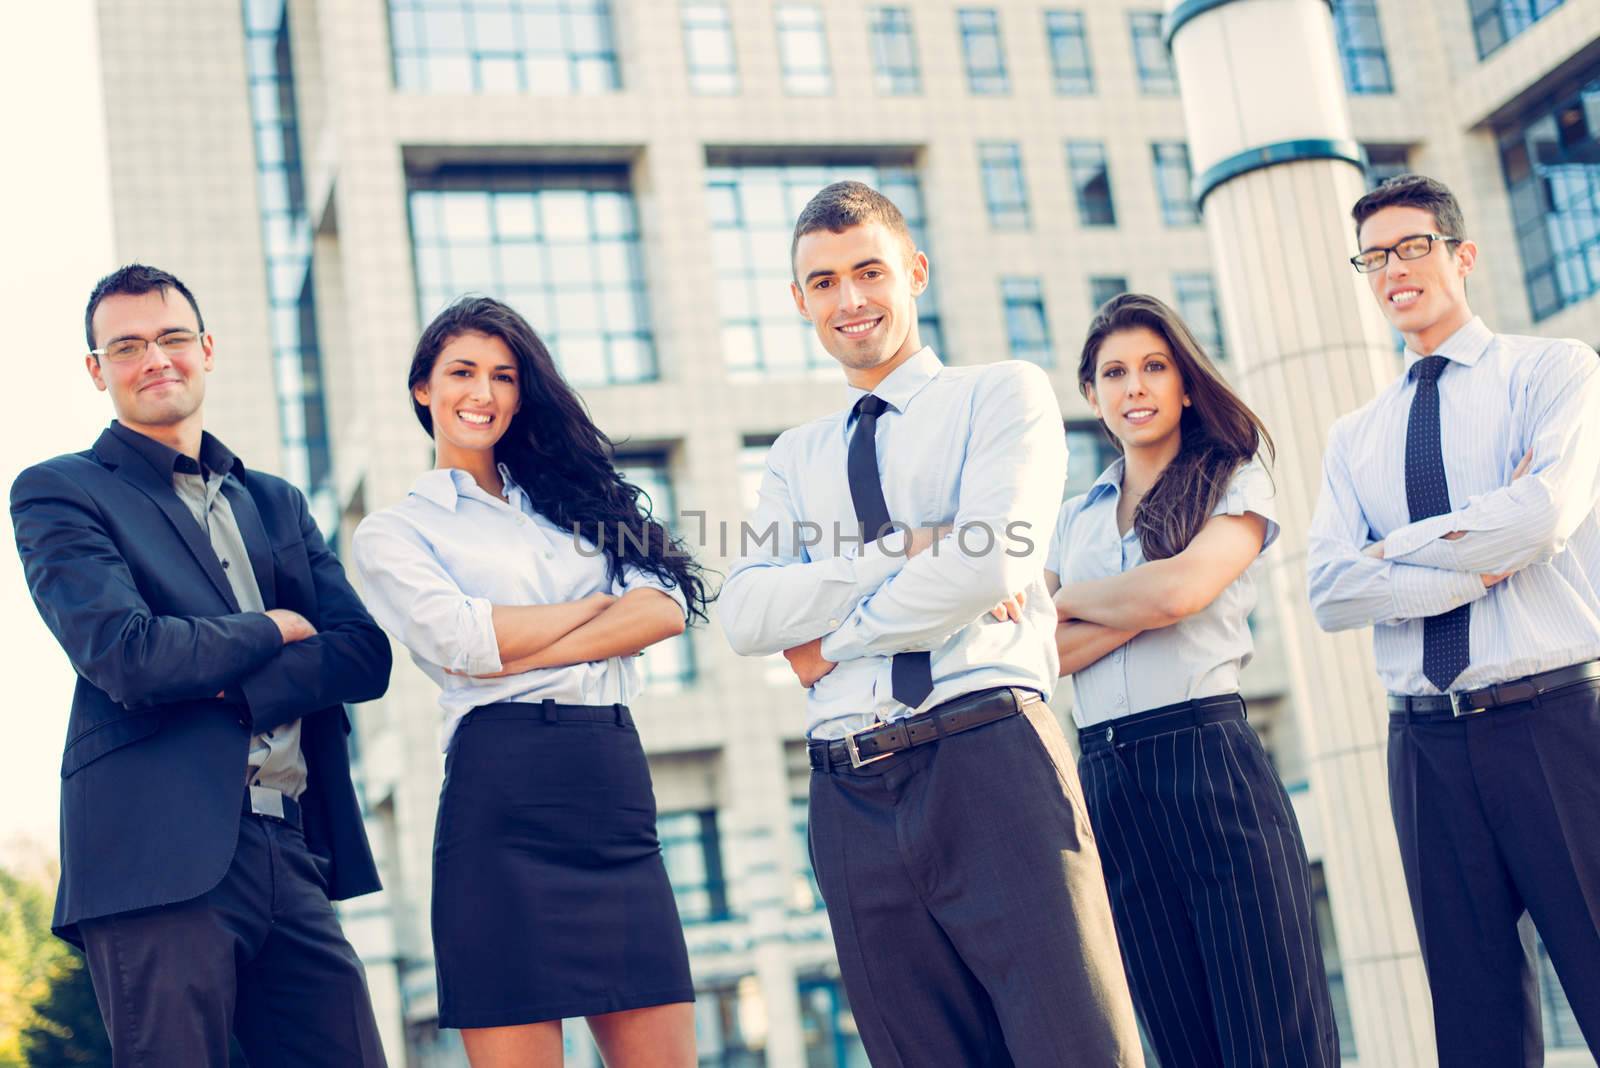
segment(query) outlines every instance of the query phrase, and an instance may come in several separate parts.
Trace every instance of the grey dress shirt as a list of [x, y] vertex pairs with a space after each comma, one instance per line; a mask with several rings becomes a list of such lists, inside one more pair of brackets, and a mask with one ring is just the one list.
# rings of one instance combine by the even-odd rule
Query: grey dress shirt
[[[118, 425], [117, 432], [159, 469], [170, 470], [175, 491], [207, 535], [242, 612], [262, 612], [266, 610], [236, 518], [222, 489], [231, 472], [235, 456], [208, 434], [203, 440], [200, 462]], [[307, 768], [301, 746], [301, 720], [296, 720], [252, 737], [247, 760], [247, 775], [253, 812], [282, 818], [284, 795], [297, 800], [306, 788]]]

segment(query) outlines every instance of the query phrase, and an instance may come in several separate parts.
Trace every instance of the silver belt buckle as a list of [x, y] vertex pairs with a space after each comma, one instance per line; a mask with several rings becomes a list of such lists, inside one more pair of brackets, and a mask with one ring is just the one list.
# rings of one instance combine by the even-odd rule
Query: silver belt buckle
[[1468, 692], [1451, 691], [1447, 694], [1450, 704], [1452, 717], [1457, 719], [1473, 715], [1480, 714], [1487, 709], [1478, 707], [1464, 702], [1464, 698], [1468, 696]]
[[882, 720], [876, 720], [872, 723], [855, 731], [846, 732], [844, 739], [852, 768], [856, 769], [895, 756], [893, 751], [862, 759], [856, 740], [856, 736], [886, 725]]

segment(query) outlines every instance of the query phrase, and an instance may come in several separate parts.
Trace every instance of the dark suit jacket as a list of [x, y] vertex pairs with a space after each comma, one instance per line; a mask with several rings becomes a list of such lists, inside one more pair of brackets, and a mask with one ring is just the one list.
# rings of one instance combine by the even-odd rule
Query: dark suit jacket
[[285, 646], [275, 623], [262, 613], [241, 612], [207, 536], [173, 488], [171, 477], [118, 435], [132, 433], [118, 426], [103, 433], [91, 450], [54, 458], [23, 471], [11, 488], [11, 512], [20, 556], [33, 600], [78, 673], [61, 770], [61, 877], [53, 924], [56, 933], [76, 943], [78, 921], [195, 898], [218, 884], [232, 861], [241, 819], [249, 737], [300, 717], [309, 785], [300, 799], [307, 843], [331, 865], [330, 898], [340, 899], [377, 890], [379, 883], [350, 776], [345, 703], [375, 699], [385, 691], [392, 663], [389, 643], [359, 600], [309, 514], [305, 496], [284, 480], [235, 466], [225, 488], [267, 607], [297, 610], [318, 629], [316, 637]]

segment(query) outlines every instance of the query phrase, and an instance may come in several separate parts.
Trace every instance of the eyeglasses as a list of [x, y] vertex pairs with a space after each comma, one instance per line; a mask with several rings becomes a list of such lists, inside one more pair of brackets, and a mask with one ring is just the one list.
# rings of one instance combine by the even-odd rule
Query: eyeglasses
[[1400, 259], [1408, 261], [1420, 259], [1428, 255], [1435, 240], [1450, 242], [1461, 242], [1461, 238], [1434, 233], [1408, 235], [1391, 247], [1366, 249], [1348, 261], [1361, 273], [1372, 273], [1386, 267], [1391, 252]]
[[199, 336], [190, 330], [168, 331], [152, 340], [141, 338], [122, 338], [103, 348], [92, 349], [89, 354], [97, 359], [103, 358], [114, 363], [121, 363], [141, 358], [146, 354], [148, 345], [154, 344], [170, 357], [182, 355], [196, 344]]

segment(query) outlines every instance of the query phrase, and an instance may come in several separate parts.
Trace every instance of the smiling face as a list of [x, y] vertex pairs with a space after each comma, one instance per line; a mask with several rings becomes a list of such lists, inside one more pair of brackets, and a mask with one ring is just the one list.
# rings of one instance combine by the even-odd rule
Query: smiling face
[[519, 372], [514, 354], [500, 337], [468, 332], [450, 339], [439, 352], [427, 381], [413, 390], [415, 400], [429, 410], [440, 467], [477, 467], [462, 460], [469, 454], [490, 452], [509, 427], [521, 403]]
[[843, 365], [852, 384], [858, 384], [858, 372], [877, 380], [922, 347], [917, 326], [915, 299], [927, 288], [928, 263], [925, 255], [910, 248], [905, 239], [878, 222], [866, 222], [837, 233], [821, 229], [804, 234], [796, 244], [794, 262], [796, 282], [791, 284], [792, 295], [802, 316], [812, 323], [825, 350]]
[[1097, 352], [1094, 380], [1084, 391], [1092, 408], [1127, 451], [1173, 446], [1178, 439], [1183, 411], [1190, 403], [1182, 374], [1164, 337], [1147, 327], [1136, 327], [1113, 333], [1102, 342]]
[[[1435, 240], [1426, 256], [1406, 261], [1391, 252], [1385, 267], [1364, 276], [1388, 321], [1404, 335], [1412, 350], [1426, 355], [1472, 318], [1465, 291], [1465, 281], [1475, 265], [1476, 245], [1468, 240], [1455, 244]], [[1393, 205], [1377, 211], [1361, 224], [1358, 237], [1361, 250], [1392, 247], [1408, 236], [1441, 232], [1433, 212], [1410, 205]]]
[[213, 369], [213, 337], [201, 334], [197, 314], [187, 301], [175, 290], [156, 288], [140, 295], [116, 294], [101, 300], [92, 319], [95, 348], [105, 350], [121, 339], [151, 340], [186, 335], [195, 339], [185, 347], [146, 344], [142, 355], [123, 361], [86, 356], [86, 367], [97, 388], [110, 394], [117, 420], [128, 428], [165, 441], [180, 434], [185, 425], [201, 421], [206, 375]]

